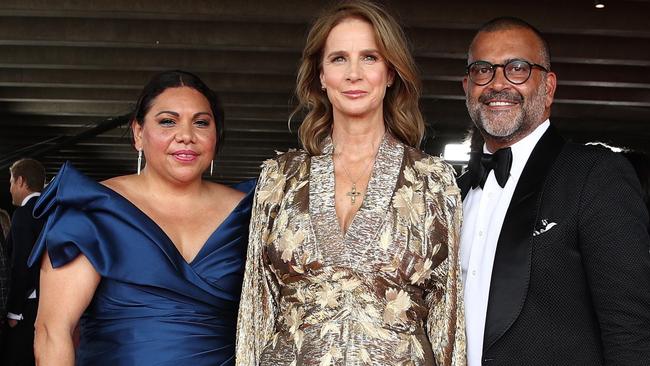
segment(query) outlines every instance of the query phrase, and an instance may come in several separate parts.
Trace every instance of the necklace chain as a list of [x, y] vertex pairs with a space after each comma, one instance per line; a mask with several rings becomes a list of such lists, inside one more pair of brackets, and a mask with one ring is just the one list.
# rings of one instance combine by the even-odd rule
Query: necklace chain
[[[356, 198], [363, 195], [363, 193], [357, 190], [356, 183], [363, 177], [364, 177], [372, 163], [376, 158], [378, 150], [374, 157], [367, 162], [361, 174], [356, 178], [358, 179], [353, 179], [346, 167], [344, 163], [342, 157], [340, 160], [340, 164], [343, 168], [343, 170], [348, 179], [352, 182], [352, 186], [350, 191], [346, 192], [346, 196], [349, 196], [353, 205], [356, 203]], [[341, 156], [339, 153], [339, 157]]]
[[352, 178], [349, 172], [343, 162], [343, 159], [340, 160], [341, 165], [343, 168], [345, 174], [348, 178], [353, 184], [354, 185], [366, 174], [374, 158], [371, 158], [365, 166], [362, 172], [357, 178], [358, 179], [352, 179]]

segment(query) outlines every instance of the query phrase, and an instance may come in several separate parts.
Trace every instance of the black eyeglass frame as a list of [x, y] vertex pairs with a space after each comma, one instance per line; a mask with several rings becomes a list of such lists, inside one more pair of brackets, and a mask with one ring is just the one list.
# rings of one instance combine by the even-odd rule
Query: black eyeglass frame
[[[509, 61], [504, 64], [493, 64], [487, 61], [482, 60], [478, 60], [471, 63], [466, 67], [466, 74], [470, 80], [475, 84], [479, 86], [483, 86], [487, 85], [493, 81], [496, 74], [497, 68], [500, 67], [503, 69], [504, 77], [511, 83], [515, 85], [519, 85], [523, 84], [528, 81], [532, 73], [533, 67], [538, 67], [541, 71], [546, 72], [551, 71], [542, 65], [530, 62], [526, 60], [518, 59], [514, 59]], [[523, 81], [519, 82], [512, 81], [508, 76], [506, 72], [506, 67], [510, 64], [515, 62], [524, 63], [529, 66], [529, 70], [528, 75]], [[491, 78], [487, 81], [483, 83], [479, 83], [474, 80], [473, 79], [470, 73], [470, 68], [477, 64], [484, 64], [489, 65], [492, 70], [493, 70]]]

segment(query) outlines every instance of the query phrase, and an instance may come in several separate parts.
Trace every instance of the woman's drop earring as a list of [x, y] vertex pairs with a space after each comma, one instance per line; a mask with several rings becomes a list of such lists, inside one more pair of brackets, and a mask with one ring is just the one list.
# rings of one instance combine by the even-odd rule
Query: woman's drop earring
[[210, 169], [210, 176], [212, 176], [213, 175], [214, 161], [215, 160], [211, 160]]
[[138, 150], [137, 167], [137, 175], [140, 175], [141, 173], [142, 154], [142, 149], [140, 149]]

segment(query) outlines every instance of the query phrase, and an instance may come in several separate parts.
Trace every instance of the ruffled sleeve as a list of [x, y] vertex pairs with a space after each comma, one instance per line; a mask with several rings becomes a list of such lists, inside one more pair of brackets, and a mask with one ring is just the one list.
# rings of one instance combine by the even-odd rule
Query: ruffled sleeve
[[84, 176], [72, 167], [70, 163], [66, 162], [55, 177], [48, 185], [39, 198], [33, 212], [35, 218], [48, 218], [37, 242], [34, 247], [28, 261], [29, 267], [39, 263], [44, 251], [47, 250], [53, 267], [60, 267], [71, 261], [83, 252], [87, 256], [91, 256], [100, 261], [95, 250], [90, 250], [97, 247], [97, 236], [95, 230], [95, 226], [84, 212], [84, 207], [96, 200], [108, 199], [99, 195], [98, 184]]
[[38, 263], [46, 249], [54, 268], [63, 266], [81, 254], [85, 256], [101, 276], [137, 283], [182, 287], [183, 282], [173, 283], [159, 275], [159, 271], [169, 270], [183, 274], [186, 278], [195, 277], [162, 230], [136, 207], [117, 193], [81, 174], [69, 162], [64, 164], [54, 180], [50, 183], [37, 202], [34, 211], [35, 217], [47, 217], [46, 223], [28, 261], [29, 266]]

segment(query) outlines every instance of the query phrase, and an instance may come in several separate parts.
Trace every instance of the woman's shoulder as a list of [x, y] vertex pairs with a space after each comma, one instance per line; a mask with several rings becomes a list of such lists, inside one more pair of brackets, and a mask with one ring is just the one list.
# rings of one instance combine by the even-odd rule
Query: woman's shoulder
[[276, 155], [274, 158], [268, 159], [263, 163], [264, 165], [277, 163], [279, 164], [283, 164], [295, 162], [303, 162], [309, 158], [309, 154], [305, 150], [301, 149], [290, 149], [284, 152], [280, 151], [276, 151]]
[[297, 171], [299, 167], [310, 160], [310, 156], [305, 150], [299, 149], [291, 149], [285, 152], [277, 152], [277, 156], [273, 158], [265, 160], [262, 164], [262, 175], [269, 174], [283, 174], [288, 176]]
[[405, 149], [406, 161], [405, 165], [416, 171], [419, 175], [445, 184], [446, 185], [455, 185], [455, 179], [456, 173], [452, 165], [447, 162], [441, 157], [430, 155], [423, 151], [412, 147], [406, 146]]
[[142, 210], [143, 205], [146, 206], [150, 204], [150, 196], [148, 190], [143, 188], [143, 183], [135, 173], [130, 175], [123, 175], [114, 177], [98, 182], [111, 197], [117, 196], [121, 199], [125, 200], [139, 209]]
[[251, 209], [254, 196], [256, 180], [249, 180], [231, 185], [207, 181], [204, 181], [205, 193], [201, 195], [196, 204], [197, 211], [205, 213], [212, 212], [229, 213], [230, 216], [235, 212], [245, 215], [249, 214]]
[[207, 189], [211, 203], [216, 201], [221, 202], [226, 206], [234, 206], [238, 203], [246, 196], [248, 192], [243, 191], [221, 183], [211, 182], [204, 182]]
[[68, 263], [81, 253], [89, 258], [99, 273], [106, 273], [107, 263], [102, 255], [111, 250], [105, 250], [111, 245], [104, 234], [108, 232], [121, 231], [115, 228], [134, 227], [133, 223], [137, 217], [124, 215], [124, 201], [116, 200], [115, 191], [87, 177], [77, 170], [70, 164], [66, 163], [41, 195], [33, 211], [34, 216], [38, 218], [46, 218], [47, 222], [40, 237], [33, 250], [28, 263], [32, 265], [38, 263], [43, 252], [47, 248], [52, 264], [55, 268]]
[[123, 176], [118, 176], [106, 179], [98, 183], [114, 191], [123, 195], [123, 193], [130, 191], [132, 186], [135, 185], [135, 179], [136, 175], [121, 175]]
[[43, 191], [36, 203], [33, 214], [38, 218], [48, 215], [53, 210], [57, 207], [80, 208], [88, 208], [102, 201], [106, 193], [104, 187], [75, 168], [70, 162], [65, 162], [52, 180]]
[[405, 154], [407, 158], [406, 161], [412, 165], [422, 165], [422, 164], [433, 167], [436, 167], [440, 169], [449, 169], [453, 170], [453, 167], [446, 161], [442, 157], [431, 155], [419, 149], [408, 146], [405, 146]]

